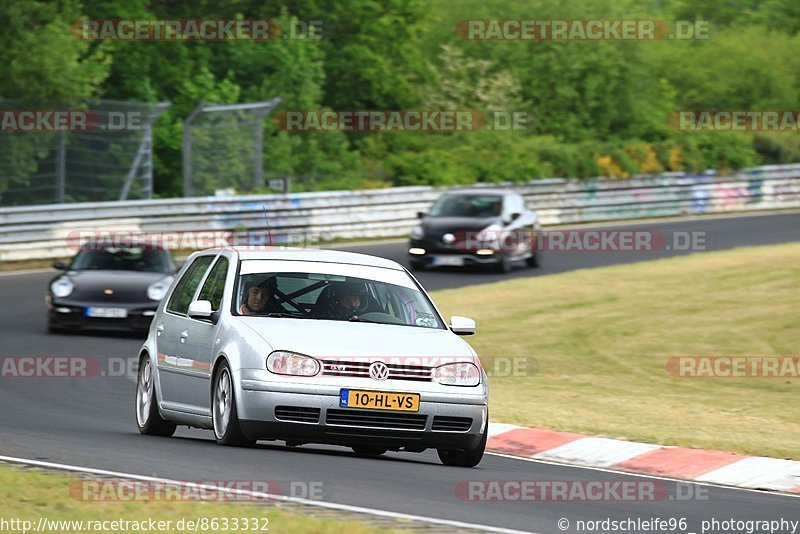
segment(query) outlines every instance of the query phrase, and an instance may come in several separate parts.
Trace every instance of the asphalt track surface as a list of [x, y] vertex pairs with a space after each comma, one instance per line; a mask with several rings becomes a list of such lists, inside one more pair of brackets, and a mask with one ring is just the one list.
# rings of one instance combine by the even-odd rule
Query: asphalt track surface
[[[489, 454], [475, 470], [442, 466], [433, 450], [420, 454], [390, 453], [380, 458], [357, 458], [346, 448], [307, 445], [291, 449], [280, 442], [260, 442], [255, 449], [239, 449], [216, 446], [211, 432], [181, 428], [172, 439], [143, 436], [136, 431], [133, 406], [135, 385], [129, 377], [101, 375], [87, 378], [0, 378], [0, 455], [190, 481], [246, 480], [321, 483], [323, 499], [331, 502], [503, 528], [536, 532], [587, 532], [576, 529], [578, 520], [676, 519], [687, 518], [688, 529], [659, 530], [667, 532], [700, 532], [700, 520], [760, 520], [799, 519], [800, 499], [768, 493], [683, 483], [665, 482], [669, 494], [652, 502], [470, 502], [455, 495], [458, 482], [468, 480], [591, 481], [595, 480], [648, 481], [652, 479], [596, 470], [515, 459]], [[100, 359], [102, 371], [111, 370], [109, 359], [135, 358], [142, 341], [135, 337], [104, 335], [53, 335], [45, 332], [44, 288], [52, 272], [0, 276], [0, 334], [4, 342], [0, 356], [92, 356]], [[636, 228], [670, 232], [705, 231], [707, 251], [800, 240], [800, 213], [640, 224]], [[684, 252], [666, 251], [645, 253], [546, 253], [540, 269], [518, 268], [507, 276], [479, 272], [443, 271], [420, 273], [420, 280], [431, 290], [477, 284], [519, 276], [539, 276], [563, 271], [653, 259]], [[404, 242], [358, 246], [351, 249], [404, 261]], [[562, 517], [570, 521], [569, 529], [561, 531], [556, 524]], [[676, 498], [679, 492], [704, 497], [685, 500]]]

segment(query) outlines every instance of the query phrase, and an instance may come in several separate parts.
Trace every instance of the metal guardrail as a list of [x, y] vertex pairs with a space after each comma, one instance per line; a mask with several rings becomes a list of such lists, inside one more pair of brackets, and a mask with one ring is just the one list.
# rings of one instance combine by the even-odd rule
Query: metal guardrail
[[[418, 186], [375, 190], [323, 192], [219, 198], [212, 197], [34, 206], [0, 209], [0, 261], [69, 256], [75, 252], [66, 239], [79, 231], [126, 231], [148, 233], [211, 231], [270, 231], [281, 238], [312, 234], [322, 239], [403, 236], [416, 224], [416, 213], [427, 209], [432, 201], [449, 188]], [[551, 179], [518, 184], [483, 184], [477, 187], [513, 188], [523, 194], [529, 207], [536, 211], [542, 226], [587, 222], [687, 215], [796, 208], [800, 207], [800, 164], [756, 167], [723, 176], [713, 172], [691, 175], [676, 173], [622, 180], [587, 180]]]

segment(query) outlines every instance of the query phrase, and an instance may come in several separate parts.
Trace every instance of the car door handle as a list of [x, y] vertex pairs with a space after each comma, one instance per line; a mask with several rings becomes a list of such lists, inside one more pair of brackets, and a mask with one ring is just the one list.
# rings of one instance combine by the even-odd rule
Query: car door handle
[[188, 330], [185, 330], [180, 333], [180, 342], [183, 343], [185, 342], [188, 336], [189, 335]]
[[160, 336], [164, 331], [164, 326], [163, 324], [159, 324], [157, 327], [157, 336]]

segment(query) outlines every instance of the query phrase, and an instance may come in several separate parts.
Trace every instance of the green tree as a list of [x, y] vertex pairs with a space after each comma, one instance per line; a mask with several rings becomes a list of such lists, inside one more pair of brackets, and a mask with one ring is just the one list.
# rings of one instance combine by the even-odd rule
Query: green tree
[[[89, 43], [73, 38], [68, 31], [70, 22], [80, 18], [80, 4], [76, 1], [66, 0], [58, 4], [29, 0], [8, 0], [0, 4], [0, 20], [9, 21], [0, 35], [0, 59], [4, 72], [0, 80], [0, 98], [6, 99], [13, 108], [44, 109], [66, 109], [82, 107], [101, 90], [101, 86], [107, 76], [111, 59], [104, 46], [91, 47]], [[37, 184], [32, 181], [41, 160], [49, 153], [55, 140], [52, 134], [12, 133], [7, 131], [3, 136], [0, 152], [0, 200], [4, 190], [34, 187], [32, 194], [36, 196], [51, 188], [54, 184]]]

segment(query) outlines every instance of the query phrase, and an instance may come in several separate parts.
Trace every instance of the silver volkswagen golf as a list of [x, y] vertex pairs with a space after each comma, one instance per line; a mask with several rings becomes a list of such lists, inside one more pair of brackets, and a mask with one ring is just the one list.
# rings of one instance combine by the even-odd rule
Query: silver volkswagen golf
[[380, 455], [388, 450], [418, 452], [434, 447], [445, 465], [472, 467], [479, 463], [485, 450], [488, 424], [488, 392], [486, 375], [474, 350], [460, 337], [475, 333], [475, 322], [455, 315], [447, 325], [423, 288], [403, 267], [394, 261], [355, 253], [315, 250], [267, 250], [223, 248], [197, 252], [185, 263], [159, 307], [140, 353], [136, 400], [137, 425], [142, 434], [169, 436], [181, 425], [212, 429], [218, 444], [248, 446], [259, 440], [282, 440], [292, 446], [311, 442], [349, 446], [359, 455]]

